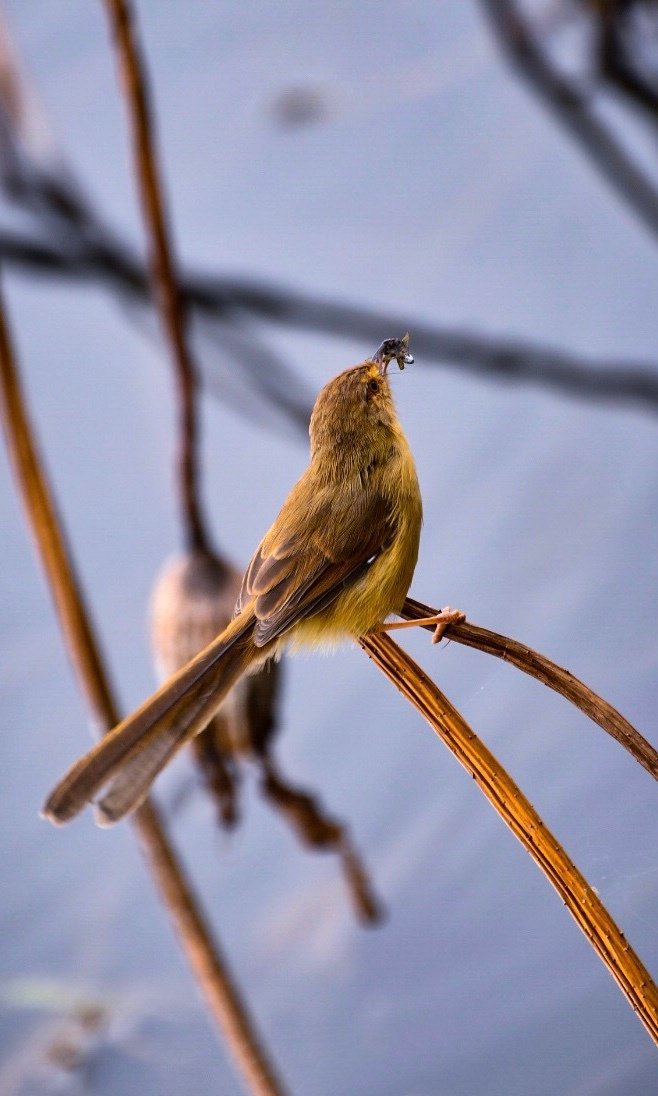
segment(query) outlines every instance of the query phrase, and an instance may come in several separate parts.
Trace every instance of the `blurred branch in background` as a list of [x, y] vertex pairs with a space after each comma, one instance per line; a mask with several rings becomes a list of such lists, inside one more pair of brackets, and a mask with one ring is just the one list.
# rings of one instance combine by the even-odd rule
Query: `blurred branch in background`
[[580, 0], [594, 23], [593, 41], [601, 76], [626, 97], [631, 105], [644, 111], [647, 120], [658, 130], [658, 11], [655, 0]]
[[[581, 874], [519, 788], [436, 685], [410, 657], [386, 634], [374, 633], [360, 639], [361, 646], [384, 674], [418, 710], [463, 766], [557, 891], [578, 925], [614, 978], [653, 1040], [658, 1044], [658, 988], [597, 895]], [[451, 625], [446, 635], [465, 626]]]
[[272, 751], [255, 754], [260, 770], [260, 783], [263, 796], [285, 819], [297, 835], [302, 844], [311, 849], [336, 853], [340, 859], [344, 878], [356, 916], [365, 925], [376, 925], [383, 919], [385, 911], [383, 905], [377, 896], [361, 857], [353, 843], [347, 824], [329, 814], [315, 795], [291, 784], [280, 772]]
[[[179, 272], [180, 296], [188, 311], [187, 329], [204, 348], [203, 373], [207, 386], [245, 415], [271, 423], [278, 416], [305, 433], [312, 401], [300, 376], [278, 356], [262, 333], [263, 324], [323, 333], [333, 337], [378, 343], [386, 330], [412, 330], [415, 351], [427, 361], [509, 384], [532, 384], [569, 396], [617, 406], [634, 406], [655, 413], [658, 408], [658, 363], [588, 359], [532, 341], [484, 334], [420, 321], [382, 309], [343, 304], [262, 281]], [[141, 256], [104, 222], [60, 158], [33, 138], [27, 106], [28, 92], [7, 45], [0, 49], [0, 185], [16, 211], [28, 224], [0, 230], [0, 260], [33, 274], [103, 285], [119, 299], [134, 320], [143, 316], [150, 303], [150, 278]], [[495, 0], [482, 0], [493, 13], [500, 14]], [[652, 192], [651, 208], [655, 208], [658, 226], [658, 195]], [[0, 19], [0, 45], [7, 40], [7, 32]], [[243, 386], [236, 384], [236, 374], [242, 374]]]
[[[28, 420], [3, 305], [0, 298], [0, 410], [18, 487], [56, 606], [58, 617], [78, 681], [98, 730], [103, 733], [115, 725], [120, 718], [58, 516]], [[205, 996], [216, 1025], [223, 1032], [237, 1064], [250, 1090], [260, 1096], [274, 1096], [283, 1092], [263, 1048], [237, 988], [168, 839], [155, 807], [148, 800], [135, 815], [134, 824], [146, 859], [188, 961]]]
[[658, 409], [658, 365], [615, 361], [592, 361], [555, 350], [537, 343], [469, 333], [455, 328], [442, 328], [417, 321], [401, 314], [338, 303], [257, 282], [204, 279], [193, 283], [197, 299], [208, 297], [277, 323], [336, 336], [362, 339], [371, 344], [381, 338], [382, 331], [411, 329], [414, 353], [428, 360], [506, 383], [527, 383], [595, 401], [642, 406], [654, 412]]
[[[51, 274], [76, 269], [79, 280], [104, 280], [116, 293], [121, 303], [129, 308], [131, 318], [139, 319], [151, 302], [151, 283], [147, 269], [136, 249], [121, 239], [104, 221], [53, 144], [44, 117], [14, 55], [6, 22], [0, 13], [0, 188], [21, 220], [27, 217], [28, 231], [19, 244], [19, 253], [27, 243], [27, 265], [34, 271], [44, 269]], [[307, 401], [296, 404], [292, 394], [303, 389], [301, 382], [259, 339], [255, 330], [249, 331], [230, 318], [231, 333], [223, 331], [229, 322], [216, 315], [212, 324], [203, 324], [216, 364], [225, 365], [224, 387], [231, 392], [230, 379], [241, 364], [250, 380], [276, 405], [279, 397], [287, 414], [306, 424]], [[194, 467], [196, 438], [193, 424], [187, 424], [188, 453], [184, 454], [185, 472]], [[244, 415], [251, 411], [243, 393], [237, 404]], [[168, 323], [176, 323], [177, 304], [168, 313]], [[8, 262], [13, 248], [9, 233]], [[268, 374], [260, 377], [265, 362]], [[271, 407], [263, 406], [263, 413], [271, 413]], [[187, 402], [187, 391], [181, 397]]]
[[[249, 384], [268, 399], [296, 428], [306, 430], [311, 407], [310, 399], [302, 402], [297, 395], [305, 383], [275, 359], [270, 348], [261, 349], [240, 321], [251, 317], [293, 329], [322, 332], [333, 337], [364, 340], [369, 346], [381, 338], [381, 331], [409, 329], [413, 332], [414, 351], [425, 360], [498, 381], [544, 387], [564, 395], [615, 406], [633, 406], [655, 414], [658, 410], [658, 363], [587, 359], [536, 342], [476, 334], [456, 328], [437, 327], [390, 311], [339, 303], [259, 281], [186, 274], [181, 283], [187, 299], [202, 318], [221, 317], [227, 325], [235, 323], [239, 333], [250, 345], [247, 353], [232, 359], [235, 368], [247, 369]], [[29, 236], [0, 230], [0, 260], [37, 274], [83, 281], [102, 281], [123, 297], [144, 299], [147, 279], [138, 264], [108, 262], [107, 251], [102, 259], [90, 249], [63, 250]]]
[[[656, 23], [655, 3], [642, 0], [573, 0], [561, 7], [562, 22], [585, 18], [582, 72], [576, 76], [569, 75], [551, 47], [551, 37], [555, 30], [555, 20], [542, 20], [537, 14], [537, 7], [509, 0], [478, 0], [507, 61], [564, 128], [578, 143], [602, 176], [652, 235], [658, 235], [658, 186], [626, 150], [621, 136], [603, 117], [595, 101], [595, 88], [588, 87], [597, 71], [617, 88], [621, 88], [637, 102], [641, 98], [645, 107], [656, 103], [655, 51], [653, 56], [654, 72], [650, 77], [642, 62], [643, 35], [630, 33], [633, 20], [640, 14]], [[525, 14], [526, 5], [532, 14]]]

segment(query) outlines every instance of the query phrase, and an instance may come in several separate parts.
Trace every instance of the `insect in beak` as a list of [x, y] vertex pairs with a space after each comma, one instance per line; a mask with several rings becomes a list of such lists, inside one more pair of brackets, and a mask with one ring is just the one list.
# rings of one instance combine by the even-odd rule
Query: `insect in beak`
[[400, 370], [404, 369], [406, 365], [414, 363], [414, 357], [408, 352], [409, 336], [408, 332], [404, 337], [399, 339], [393, 338], [385, 339], [377, 350], [373, 356], [372, 360], [379, 364], [380, 372], [383, 376], [386, 374], [390, 361], [395, 359]]

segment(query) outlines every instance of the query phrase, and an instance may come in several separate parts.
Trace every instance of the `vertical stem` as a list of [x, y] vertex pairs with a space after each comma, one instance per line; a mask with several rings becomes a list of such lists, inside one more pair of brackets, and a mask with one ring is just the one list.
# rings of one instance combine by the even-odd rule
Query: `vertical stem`
[[166, 839], [152, 804], [149, 800], [136, 814], [136, 825], [144, 854], [158, 883], [159, 889], [177, 933], [183, 944], [187, 960], [204, 994], [211, 1013], [228, 1046], [248, 1090], [255, 1096], [285, 1096], [285, 1090], [267, 1054], [217, 940], [212, 934], [193, 893], [183, 877], [170, 842]]
[[[93, 629], [28, 418], [2, 300], [0, 294], [0, 412], [20, 494], [52, 593], [68, 651], [81, 689], [100, 729], [106, 732], [120, 719]], [[154, 806], [148, 800], [134, 816], [134, 823], [144, 853], [183, 950], [208, 1003], [218, 1029], [222, 1031], [249, 1090], [256, 1096], [282, 1096], [284, 1091], [264, 1051], [235, 984]]]
[[177, 386], [179, 417], [178, 484], [188, 549], [209, 548], [208, 536], [199, 498], [198, 483], [198, 420], [195, 397], [196, 367], [188, 346], [185, 308], [178, 285], [172, 240], [168, 227], [163, 187], [159, 175], [153, 134], [155, 126], [150, 103], [146, 66], [140, 53], [130, 0], [104, 0], [110, 22], [116, 54], [127, 102], [135, 169], [149, 245], [150, 272], [153, 295], [163, 332], [169, 346]]
[[5, 312], [4, 299], [0, 294], [0, 409], [6, 441], [27, 519], [37, 546], [55, 604], [57, 614], [78, 683], [100, 732], [105, 732], [119, 720], [118, 712], [104, 668], [99, 646], [94, 633], [53, 496], [49, 488], [26, 409]]

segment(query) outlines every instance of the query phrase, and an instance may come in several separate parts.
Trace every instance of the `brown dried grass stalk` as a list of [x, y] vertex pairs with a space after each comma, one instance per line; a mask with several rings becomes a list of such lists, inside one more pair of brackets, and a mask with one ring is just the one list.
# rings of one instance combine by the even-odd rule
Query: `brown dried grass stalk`
[[[380, 669], [419, 711], [467, 771], [473, 776], [483, 793], [547, 877], [635, 1010], [654, 1042], [658, 1044], [658, 990], [651, 977], [598, 897], [521, 791], [447, 698], [424, 672], [388, 635], [380, 633], [360, 638], [361, 646]], [[459, 626], [451, 626], [449, 635], [453, 636]]]
[[[79, 684], [100, 731], [108, 731], [120, 719], [93, 629], [27, 415], [2, 300], [0, 296], [0, 412], [19, 490], [56, 606], [58, 617]], [[222, 1031], [249, 1090], [257, 1096], [282, 1096], [284, 1091], [267, 1057], [242, 998], [154, 807], [148, 800], [134, 816], [134, 824], [144, 854], [188, 962], [204, 994], [218, 1029]]]
[[[567, 670], [561, 667], [530, 647], [508, 637], [466, 622], [453, 624], [446, 629], [446, 638], [502, 659], [538, 680], [563, 696], [582, 711], [625, 748], [654, 778], [658, 779], [658, 751], [615, 708]], [[435, 615], [438, 610], [408, 597], [401, 615], [409, 620], [420, 619]]]
[[[198, 491], [198, 421], [195, 395], [196, 367], [187, 340], [185, 309], [177, 281], [173, 248], [155, 150], [154, 123], [150, 104], [146, 67], [139, 50], [132, 9], [128, 0], [103, 0], [109, 20], [128, 107], [135, 171], [148, 240], [152, 292], [164, 334], [169, 346], [177, 387], [179, 422], [179, 449], [177, 465], [180, 501], [189, 549], [209, 549], [209, 541]], [[192, 948], [190, 959], [218, 1024], [223, 1031], [234, 1058], [253, 1093], [269, 1094], [283, 1091], [251, 1024], [247, 1022], [244, 1006], [233, 992], [227, 992], [218, 956]], [[194, 924], [187, 924], [184, 908], [179, 909], [173, 894], [165, 893], [165, 898], [185, 941]]]
[[128, 110], [135, 173], [148, 241], [151, 288], [164, 336], [168, 343], [176, 382], [179, 420], [179, 448], [177, 466], [179, 494], [189, 548], [209, 548], [209, 541], [198, 490], [198, 421], [195, 394], [197, 368], [188, 344], [185, 305], [179, 289], [172, 237], [167, 218], [165, 198], [155, 150], [155, 124], [150, 102], [146, 65], [140, 51], [132, 8], [128, 0], [103, 0], [109, 20]]

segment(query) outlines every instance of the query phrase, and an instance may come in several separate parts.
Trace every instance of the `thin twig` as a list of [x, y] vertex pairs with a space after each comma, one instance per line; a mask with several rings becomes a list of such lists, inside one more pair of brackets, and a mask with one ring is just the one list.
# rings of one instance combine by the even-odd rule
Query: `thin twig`
[[596, 29], [596, 44], [602, 75], [614, 87], [623, 94], [634, 107], [639, 107], [655, 128], [658, 121], [658, 94], [649, 81], [642, 79], [639, 68], [634, 68], [632, 53], [633, 46], [637, 49], [639, 45], [639, 31], [632, 33], [633, 8], [640, 5], [604, 0], [595, 6], [591, 13]]
[[[196, 308], [200, 316], [218, 317], [229, 323], [240, 317], [253, 317], [290, 328], [319, 332], [333, 337], [363, 340], [368, 346], [380, 339], [382, 331], [411, 329], [415, 353], [425, 361], [508, 384], [528, 384], [577, 398], [617, 406], [632, 406], [655, 414], [658, 409], [658, 366], [650, 362], [587, 359], [537, 342], [470, 332], [456, 327], [439, 326], [380, 309], [357, 306], [298, 292], [285, 286], [253, 280], [188, 273], [180, 284], [188, 305]], [[66, 250], [48, 241], [9, 232], [0, 232], [0, 259], [16, 267], [38, 273], [82, 281], [95, 280], [106, 283], [123, 298], [146, 301], [149, 283], [138, 259], [123, 247], [114, 249], [108, 242], [101, 250], [74, 245]], [[285, 373], [267, 349], [267, 372], [260, 382], [267, 381], [267, 394], [297, 427], [306, 431], [311, 407], [299, 401], [298, 392], [304, 388], [301, 378], [291, 372]], [[256, 380], [256, 353], [246, 362]]]
[[[56, 605], [59, 620], [78, 681], [100, 731], [109, 730], [120, 720], [98, 645], [29, 422], [1, 297], [0, 300], [0, 410], [16, 479], [29, 522]], [[280, 1096], [284, 1092], [265, 1054], [243, 1000], [168, 839], [155, 807], [148, 800], [134, 816], [134, 823], [145, 856], [188, 961], [207, 1000], [216, 1024], [224, 1032], [234, 1057], [250, 1090], [258, 1096]]]
[[[548, 387], [575, 397], [644, 407], [654, 412], [658, 404], [658, 373], [653, 363], [590, 360], [529, 341], [498, 337], [414, 321], [413, 317], [334, 302], [258, 281], [195, 275], [183, 278], [170, 261], [173, 307], [167, 311], [170, 322], [182, 324], [185, 346], [185, 318], [176, 289], [176, 277], [184, 303], [205, 317], [220, 318], [223, 328], [216, 348], [236, 366], [246, 369], [250, 381], [281, 408], [295, 426], [306, 429], [310, 407], [300, 378], [282, 363], [243, 320], [263, 319], [290, 327], [321, 331], [330, 335], [379, 342], [382, 331], [412, 329], [415, 350], [429, 360], [515, 384], [524, 383]], [[22, 268], [64, 277], [102, 281], [126, 301], [148, 302], [155, 266], [152, 260], [150, 277], [135, 249], [107, 225], [61, 155], [44, 162], [22, 129], [27, 83], [12, 60], [9, 69], [11, 93], [0, 99], [0, 181], [7, 197], [32, 216], [38, 235], [0, 233], [0, 256]], [[142, 120], [132, 123], [136, 153], [148, 151], [148, 138], [153, 129], [147, 101]], [[164, 225], [164, 244], [168, 242], [163, 202], [149, 205], [151, 221], [161, 220]], [[157, 182], [157, 169], [151, 156], [151, 173], [144, 169], [145, 216], [150, 192], [149, 180]], [[189, 433], [191, 456], [180, 463], [182, 473], [190, 461], [194, 477], [196, 435], [193, 427]], [[236, 338], [227, 342], [225, 333], [236, 329]]]
[[538, 41], [514, 0], [479, 0], [491, 27], [508, 61], [568, 132], [574, 137], [608, 183], [653, 235], [658, 235], [658, 191], [649, 179], [627, 155], [609, 128], [592, 111], [586, 97], [573, 81], [558, 71]]
[[362, 647], [381, 670], [420, 712], [466, 770], [471, 774], [486, 797], [523, 845], [557, 891], [577, 923], [615, 979], [654, 1041], [658, 1044], [658, 988], [595, 892], [581, 874], [518, 787], [434, 683], [408, 655], [387, 635], [380, 633], [363, 637], [360, 641]]
[[187, 343], [184, 302], [178, 288], [173, 247], [166, 216], [163, 189], [156, 160], [154, 136], [154, 119], [150, 104], [146, 69], [137, 38], [133, 13], [129, 0], [103, 0], [110, 21], [117, 59], [126, 95], [136, 174], [149, 242], [151, 284], [162, 327], [170, 346], [178, 390], [178, 405], [181, 417], [178, 465], [181, 497], [189, 549], [210, 548], [199, 498], [197, 478], [198, 456], [198, 422], [194, 397], [196, 368]]
[[[502, 659], [510, 663], [562, 695], [582, 711], [627, 750], [654, 778], [658, 779], [658, 752], [621, 713], [572, 674], [533, 649], [515, 640], [467, 622], [448, 625], [445, 632], [446, 638]], [[408, 621], [438, 614], [438, 610], [408, 597], [401, 614]], [[424, 626], [432, 632], [433, 625]]]
[[255, 280], [192, 276], [185, 284], [185, 290], [200, 310], [233, 307], [270, 322], [340, 337], [364, 340], [370, 345], [380, 339], [384, 331], [411, 330], [414, 354], [423, 359], [507, 383], [518, 383], [550, 388], [572, 396], [602, 402], [643, 406], [654, 412], [658, 406], [658, 371], [652, 365], [634, 362], [594, 361], [535, 342], [476, 333], [456, 327], [441, 326], [416, 320], [407, 313], [399, 313], [338, 302]]

